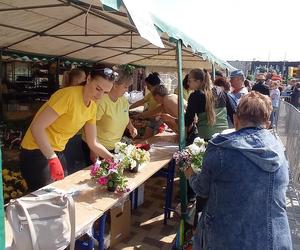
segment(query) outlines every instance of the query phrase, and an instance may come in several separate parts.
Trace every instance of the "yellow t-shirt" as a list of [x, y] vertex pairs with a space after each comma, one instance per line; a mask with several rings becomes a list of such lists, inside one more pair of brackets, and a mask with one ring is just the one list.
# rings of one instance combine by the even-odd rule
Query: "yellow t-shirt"
[[113, 150], [115, 147], [115, 143], [120, 141], [125, 130], [129, 122], [129, 104], [127, 99], [123, 96], [118, 98], [116, 102], [113, 102], [108, 95], [104, 95], [98, 104], [97, 109], [97, 120], [96, 124], [97, 128], [97, 133], [98, 141], [103, 145], [109, 150]]
[[[52, 108], [59, 116], [47, 129], [46, 127], [46, 133], [48, 137], [50, 144], [55, 151], [60, 151], [64, 150], [65, 146], [69, 139], [75, 135], [85, 124], [87, 122], [92, 124], [96, 124], [96, 117], [97, 105], [92, 100], [88, 108], [84, 103], [83, 98], [83, 86], [75, 86], [61, 89], [54, 93], [48, 101], [40, 108], [35, 117], [41, 112], [48, 106]], [[32, 135], [30, 127], [29, 127], [22, 141], [21, 146], [25, 149], [31, 150], [39, 148], [34, 139]]]
[[151, 111], [158, 107], [159, 105], [160, 107], [160, 104], [156, 102], [151, 92], [147, 94], [146, 94], [144, 98], [144, 101], [149, 104], [148, 105], [147, 111]]
[[[193, 91], [192, 90], [188, 90], [184, 88], [183, 89], [183, 97], [187, 102], [190, 95]], [[177, 94], [178, 96], [179, 89], [178, 91], [178, 87], [174, 90], [174, 94]]]

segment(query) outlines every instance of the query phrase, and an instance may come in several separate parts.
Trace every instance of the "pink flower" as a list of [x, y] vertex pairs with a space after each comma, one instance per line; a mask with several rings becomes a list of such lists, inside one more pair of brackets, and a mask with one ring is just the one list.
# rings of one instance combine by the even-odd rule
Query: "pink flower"
[[93, 166], [92, 164], [91, 171], [90, 175], [92, 176], [96, 176], [98, 169], [99, 171], [99, 166], [98, 166], [94, 164]]
[[106, 180], [108, 179], [104, 177], [100, 177], [97, 182], [99, 182], [97, 183], [103, 186], [107, 185], [108, 180]]

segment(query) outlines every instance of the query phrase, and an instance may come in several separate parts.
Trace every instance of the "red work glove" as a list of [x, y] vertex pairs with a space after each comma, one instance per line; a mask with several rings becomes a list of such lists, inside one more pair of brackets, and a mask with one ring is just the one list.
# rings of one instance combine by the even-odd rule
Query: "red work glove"
[[51, 177], [53, 181], [60, 180], [64, 179], [64, 171], [60, 161], [57, 157], [51, 159], [50, 160], [49, 158], [48, 163], [50, 170]]

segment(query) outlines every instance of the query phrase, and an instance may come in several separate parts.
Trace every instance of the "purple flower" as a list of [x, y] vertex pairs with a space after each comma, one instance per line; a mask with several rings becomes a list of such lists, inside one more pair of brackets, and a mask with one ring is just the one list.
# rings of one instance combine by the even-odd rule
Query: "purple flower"
[[108, 173], [108, 174], [117, 173], [118, 173], [118, 170], [115, 168], [109, 168]]

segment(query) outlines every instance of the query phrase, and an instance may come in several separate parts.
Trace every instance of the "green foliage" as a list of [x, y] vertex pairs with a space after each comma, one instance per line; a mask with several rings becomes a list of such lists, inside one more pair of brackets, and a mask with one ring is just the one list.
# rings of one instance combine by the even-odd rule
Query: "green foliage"
[[135, 71], [135, 66], [128, 64], [122, 64], [124, 65], [120, 65], [119, 67], [125, 74], [129, 76], [133, 75], [134, 69]]

